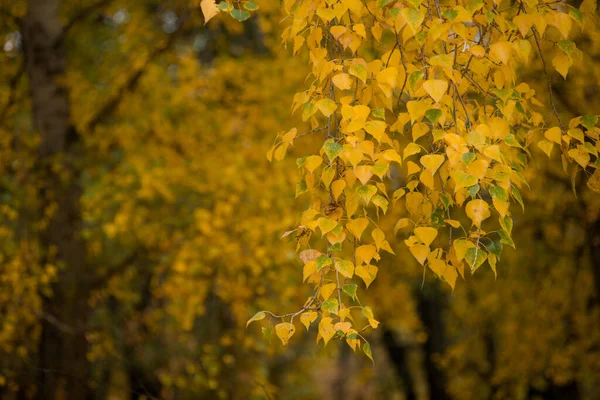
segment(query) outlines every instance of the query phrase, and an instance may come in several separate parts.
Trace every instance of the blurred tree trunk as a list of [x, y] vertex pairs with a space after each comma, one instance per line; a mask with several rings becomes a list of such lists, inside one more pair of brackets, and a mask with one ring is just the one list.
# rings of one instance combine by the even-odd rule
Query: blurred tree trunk
[[446, 301], [445, 294], [440, 290], [438, 280], [427, 288], [419, 291], [416, 295], [419, 301], [418, 306], [419, 315], [429, 337], [422, 348], [425, 354], [425, 366], [430, 398], [437, 400], [443, 400], [451, 398], [445, 390], [445, 376], [442, 370], [436, 363], [436, 359], [445, 352], [446, 346], [445, 328], [443, 321], [443, 314], [446, 308]]
[[398, 376], [401, 380], [404, 393], [406, 400], [414, 400], [417, 398], [411, 373], [409, 362], [409, 349], [407, 345], [401, 341], [396, 339], [393, 331], [384, 328], [383, 335], [383, 343], [390, 361], [392, 362]]
[[53, 284], [51, 297], [44, 299], [42, 314], [42, 327], [38, 358], [38, 399], [70, 398], [89, 399], [87, 347], [85, 332], [88, 310], [86, 280], [85, 245], [79, 234], [81, 223], [79, 203], [81, 193], [79, 163], [81, 159], [79, 137], [71, 123], [70, 108], [67, 89], [64, 85], [66, 57], [60, 36], [62, 29], [58, 16], [58, 0], [27, 0], [28, 11], [23, 21], [26, 61], [26, 71], [29, 78], [34, 124], [40, 135], [40, 144], [36, 170], [38, 174], [35, 178], [41, 183], [38, 216], [46, 218], [47, 224], [42, 227], [40, 242], [45, 254], [43, 261], [55, 264], [59, 269], [57, 281]]

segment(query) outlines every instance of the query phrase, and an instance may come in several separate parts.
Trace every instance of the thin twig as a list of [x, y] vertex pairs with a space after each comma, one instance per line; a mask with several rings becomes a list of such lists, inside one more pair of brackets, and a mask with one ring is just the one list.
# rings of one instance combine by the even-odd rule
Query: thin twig
[[546, 64], [541, 48], [539, 40], [539, 34], [536, 27], [532, 27], [532, 31], [533, 31], [536, 44], [542, 63], [543, 67], [543, 71], [547, 81], [550, 103], [551, 103], [552, 111], [558, 122], [561, 130], [565, 127], [564, 126], [556, 108], [554, 100], [552, 84], [551, 80], [548, 73]]

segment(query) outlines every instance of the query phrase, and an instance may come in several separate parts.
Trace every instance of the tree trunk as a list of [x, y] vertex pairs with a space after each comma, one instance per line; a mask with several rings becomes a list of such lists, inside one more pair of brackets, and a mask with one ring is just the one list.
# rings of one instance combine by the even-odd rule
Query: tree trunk
[[446, 301], [445, 296], [441, 291], [439, 287], [439, 282], [431, 285], [430, 290], [424, 290], [418, 295], [419, 299], [418, 310], [420, 317], [427, 332], [428, 338], [424, 345], [423, 349], [425, 353], [425, 366], [430, 396], [431, 399], [440, 400], [444, 400], [450, 398], [445, 388], [445, 375], [436, 362], [437, 357], [445, 352], [446, 346], [445, 329], [443, 321], [443, 313], [446, 306]]
[[88, 382], [87, 344], [85, 334], [87, 316], [89, 311], [85, 256], [85, 245], [80, 236], [81, 218], [79, 203], [81, 193], [79, 163], [81, 159], [79, 138], [71, 124], [70, 107], [67, 89], [64, 85], [66, 57], [64, 48], [60, 40], [61, 27], [58, 16], [58, 0], [27, 0], [28, 11], [23, 21], [23, 33], [26, 55], [26, 71], [29, 78], [34, 124], [40, 135], [40, 145], [37, 163], [37, 182], [41, 182], [40, 195], [40, 215], [45, 215], [51, 207], [53, 211], [40, 235], [40, 243], [45, 252], [44, 261], [55, 264], [59, 270], [57, 282], [53, 284], [51, 297], [43, 299], [42, 331], [39, 345], [38, 386], [37, 397], [41, 399], [72, 398], [85, 399], [90, 398], [90, 388]]

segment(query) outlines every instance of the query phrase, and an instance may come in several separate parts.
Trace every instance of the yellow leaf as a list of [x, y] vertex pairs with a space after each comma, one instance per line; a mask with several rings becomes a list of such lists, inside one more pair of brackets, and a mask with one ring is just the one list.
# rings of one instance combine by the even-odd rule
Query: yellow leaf
[[381, 142], [381, 139], [385, 133], [385, 128], [386, 130], [387, 124], [383, 121], [377, 121], [373, 120], [367, 122], [364, 127], [365, 131], [372, 135], [378, 142]]
[[308, 311], [306, 312], [301, 314], [300, 318], [301, 322], [306, 328], [307, 332], [309, 330], [310, 324], [316, 320], [318, 316], [318, 313], [313, 311]]
[[496, 267], [497, 259], [495, 254], [491, 253], [489, 253], [487, 259], [490, 266], [494, 273], [495, 278], [497, 278], [497, 272]]
[[433, 175], [430, 170], [424, 169], [426, 170], [423, 170], [419, 177], [419, 181], [425, 185], [425, 186], [431, 190], [434, 190], [435, 188], [434, 178]]
[[288, 146], [288, 144], [284, 143], [276, 149], [274, 153], [274, 158], [278, 161], [280, 161], [284, 159]]
[[456, 257], [458, 262], [462, 261], [464, 258], [468, 249], [467, 242], [466, 240], [462, 239], [458, 239], [453, 242], [453, 249], [454, 247]]
[[483, 151], [485, 155], [499, 162], [502, 162], [502, 157], [499, 146], [497, 145], [490, 145], [492, 146], [487, 146]]
[[398, 220], [394, 228], [394, 232], [396, 235], [398, 230], [409, 226], [410, 222], [411, 221], [407, 218], [402, 218]]
[[405, 148], [403, 152], [403, 159], [405, 160], [412, 155], [419, 153], [420, 153], [421, 149], [422, 148], [418, 145], [412, 142], [410, 142]]
[[474, 45], [476, 46], [471, 47], [471, 54], [475, 57], [480, 58], [484, 57], [485, 53], [485, 49], [484, 47], [479, 45]]
[[305, 281], [312, 275], [316, 272], [316, 270], [317, 266], [316, 261], [309, 261], [304, 265], [303, 270], [303, 281]]
[[432, 79], [434, 80], [428, 80], [423, 83], [423, 87], [428, 94], [438, 103], [440, 102], [448, 87], [448, 83], [443, 80], [438, 80]]
[[325, 117], [329, 117], [331, 115], [335, 112], [337, 108], [337, 104], [332, 100], [328, 98], [324, 98], [320, 100], [315, 103], [317, 108]]
[[246, 326], [247, 328], [251, 322], [258, 321], [264, 319], [266, 315], [264, 311], [258, 311], [253, 317], [247, 321]]
[[430, 250], [428, 246], [424, 245], [415, 245], [409, 248], [409, 249], [411, 253], [417, 260], [421, 265], [424, 265], [425, 260], [426, 260]]
[[356, 239], [360, 240], [361, 235], [368, 225], [370, 221], [366, 218], [360, 217], [361, 218], [357, 218], [350, 221], [346, 224], [346, 229], [351, 232]]
[[367, 69], [364, 65], [360, 64], [356, 63], [358, 64], [353, 64], [349, 69], [349, 74], [356, 77], [362, 81], [364, 83], [366, 83], [367, 75]]
[[459, 221], [450, 219], [445, 219], [444, 222], [445, 222], [454, 228], [460, 228], [460, 226], [461, 226]]
[[525, 38], [534, 22], [534, 21], [531, 15], [525, 14], [521, 14], [514, 17], [513, 21], [519, 30], [519, 31], [524, 39]]
[[341, 274], [345, 277], [349, 279], [354, 275], [354, 272], [355, 268], [353, 263], [349, 261], [345, 260], [337, 260], [335, 263], [335, 269]]
[[544, 134], [545, 138], [552, 142], [556, 143], [560, 145], [561, 143], [561, 139], [562, 135], [561, 130], [559, 127], [553, 127], [545, 132]]
[[201, 7], [205, 22], [203, 23], [205, 24], [213, 17], [217, 14], [219, 13], [219, 9], [216, 4], [215, 0], [202, 0], [201, 3]]
[[330, 31], [332, 35], [336, 40], [346, 32], [346, 27], [340, 25], [336, 25], [332, 27], [331, 27]]
[[427, 246], [429, 247], [430, 244], [434, 241], [438, 234], [438, 233], [437, 229], [430, 227], [419, 227], [415, 228], [414, 232], [418, 239]]
[[477, 227], [480, 227], [483, 220], [487, 219], [490, 215], [489, 207], [488, 203], [484, 201], [479, 199], [475, 199], [466, 204], [465, 210], [467, 215]]
[[410, 161], [406, 164], [407, 166], [407, 175], [411, 175], [420, 171], [421, 169], [417, 164], [411, 161]]
[[556, 27], [560, 32], [565, 40], [568, 39], [569, 33], [571, 29], [572, 25], [572, 19], [568, 14], [555, 12], [555, 13], [548, 14], [549, 18], [548, 19], [548, 23]]
[[332, 318], [328, 317], [323, 317], [325, 318], [322, 318], [319, 324], [318, 331], [319, 335], [323, 338], [326, 346], [329, 341], [335, 334], [335, 330], [332, 323]]
[[505, 65], [508, 63], [512, 54], [512, 50], [513, 48], [510, 42], [504, 41], [500, 41], [495, 43], [490, 46], [490, 55], [498, 61]]
[[598, 193], [600, 193], [600, 170], [596, 169], [592, 175], [590, 177], [587, 182], [587, 186], [592, 190]]
[[372, 265], [368, 264], [366, 265], [360, 265], [355, 268], [355, 274], [361, 278], [364, 282], [367, 288], [368, 288], [373, 281], [376, 277], [378, 270], [377, 266]]
[[443, 275], [444, 280], [451, 286], [452, 290], [454, 290], [458, 274], [455, 268], [449, 265], [448, 265]]
[[342, 179], [338, 179], [331, 184], [331, 189], [335, 200], [337, 201], [339, 197], [343, 191], [346, 186], [346, 182]]
[[356, 248], [355, 255], [355, 261], [357, 265], [363, 264], [363, 262], [367, 264], [373, 259], [379, 260], [380, 258], [376, 248], [374, 245], [368, 244], [370, 245], [363, 245]]
[[299, 258], [305, 263], [316, 260], [322, 254], [320, 251], [313, 249], [309, 249], [303, 251], [299, 253]]
[[474, 176], [478, 179], [480, 180], [484, 178], [486, 174], [489, 164], [486, 160], [476, 160], [472, 162], [471, 162], [467, 168], [467, 173], [470, 175]]
[[352, 325], [350, 322], [339, 322], [334, 325], [334, 329], [337, 333], [337, 331], [341, 331], [345, 333], [349, 331], [351, 329]]
[[490, 133], [492, 138], [502, 140], [510, 134], [510, 130], [508, 122], [505, 118], [494, 117], [490, 119], [488, 124]]
[[553, 143], [547, 140], [542, 140], [538, 142], [538, 146], [548, 155], [549, 158], [551, 156], [551, 152], [553, 148]]
[[446, 158], [442, 155], [434, 154], [436, 155], [426, 155], [421, 157], [420, 161], [422, 165], [426, 168], [433, 174], [435, 174], [438, 169], [443, 163], [445, 159]]
[[590, 159], [590, 155], [580, 144], [576, 149], [572, 149], [568, 151], [568, 155], [579, 164], [582, 168], [586, 168], [589, 163]]
[[335, 75], [332, 79], [334, 85], [338, 88], [342, 90], [346, 90], [351, 88], [352, 84], [351, 78], [349, 74], [345, 73], [342, 73]]
[[322, 157], [315, 155], [314, 155], [307, 157], [304, 166], [308, 171], [312, 173], [313, 171], [321, 165], [323, 161]]
[[285, 323], [280, 323], [275, 326], [275, 330], [277, 335], [280, 339], [284, 347], [287, 346], [288, 342], [291, 337], [295, 332], [295, 327], [291, 323], [287, 323], [283, 322]]
[[433, 259], [428, 262], [428, 266], [438, 277], [442, 277], [446, 269], [447, 265], [443, 260], [439, 259]]
[[357, 167], [356, 167], [354, 171], [356, 176], [363, 185], [366, 185], [367, 183], [373, 175], [372, 171], [371, 166], [367, 165], [361, 165]]
[[335, 228], [337, 226], [337, 222], [331, 219], [324, 217], [322, 217], [317, 220], [319, 228], [321, 229], [322, 235], [324, 235]]
[[558, 54], [552, 61], [552, 63], [556, 70], [562, 75], [565, 80], [566, 78], [569, 70], [573, 63], [573, 60], [569, 57], [563, 54]]
[[338, 286], [334, 283], [330, 283], [322, 286], [320, 292], [321, 297], [322, 295], [323, 300], [327, 300], [336, 289], [337, 287]]

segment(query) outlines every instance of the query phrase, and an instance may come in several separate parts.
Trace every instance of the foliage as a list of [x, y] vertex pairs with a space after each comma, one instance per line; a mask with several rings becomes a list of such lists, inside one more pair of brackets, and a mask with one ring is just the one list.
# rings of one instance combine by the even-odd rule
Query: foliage
[[[362, 343], [364, 353], [372, 359], [370, 347], [361, 332], [379, 325], [371, 309], [358, 301], [357, 278], [368, 287], [377, 276], [381, 251], [395, 253], [376, 219], [387, 212], [390, 202], [402, 202], [410, 217], [399, 219], [394, 230], [410, 232], [405, 243], [417, 261], [454, 289], [458, 276], [474, 272], [487, 261], [494, 273], [504, 244], [514, 248], [511, 203], [524, 207], [521, 191], [528, 184], [525, 177], [534, 141], [549, 157], [555, 144], [560, 148], [565, 172], [570, 168], [572, 177], [582, 170], [589, 175], [588, 187], [600, 192], [597, 182], [598, 138], [597, 115], [575, 117], [565, 127], [555, 107], [546, 59], [550, 55], [542, 50], [542, 41], [554, 44], [552, 66], [566, 79], [571, 64], [580, 57], [576, 44], [570, 40], [571, 31], [592, 23], [596, 3], [586, 0], [578, 9], [565, 3], [473, 1], [446, 3], [439, 1], [348, 1], [311, 1], [283, 3], [292, 22], [282, 35], [284, 40], [292, 42], [294, 54], [305, 48], [311, 62], [310, 88], [295, 95], [292, 110], [299, 110], [312, 129], [299, 134], [296, 128], [279, 135], [266, 158], [282, 160], [296, 139], [320, 131], [326, 136], [319, 153], [296, 159], [300, 177], [296, 186], [296, 196], [310, 195], [310, 204], [296, 229], [283, 235], [296, 235], [305, 281], [314, 286], [314, 293], [297, 312], [272, 317], [291, 321], [278, 323], [278, 335], [285, 347], [294, 332], [294, 318], [299, 317], [306, 328], [319, 317], [317, 342], [322, 338], [325, 344], [335, 336], [344, 339], [353, 350]], [[519, 70], [528, 66], [536, 49], [548, 81], [550, 106], [558, 126], [554, 126], [542, 116], [535, 90], [520, 77]], [[403, 185], [394, 188], [400, 174]]]

